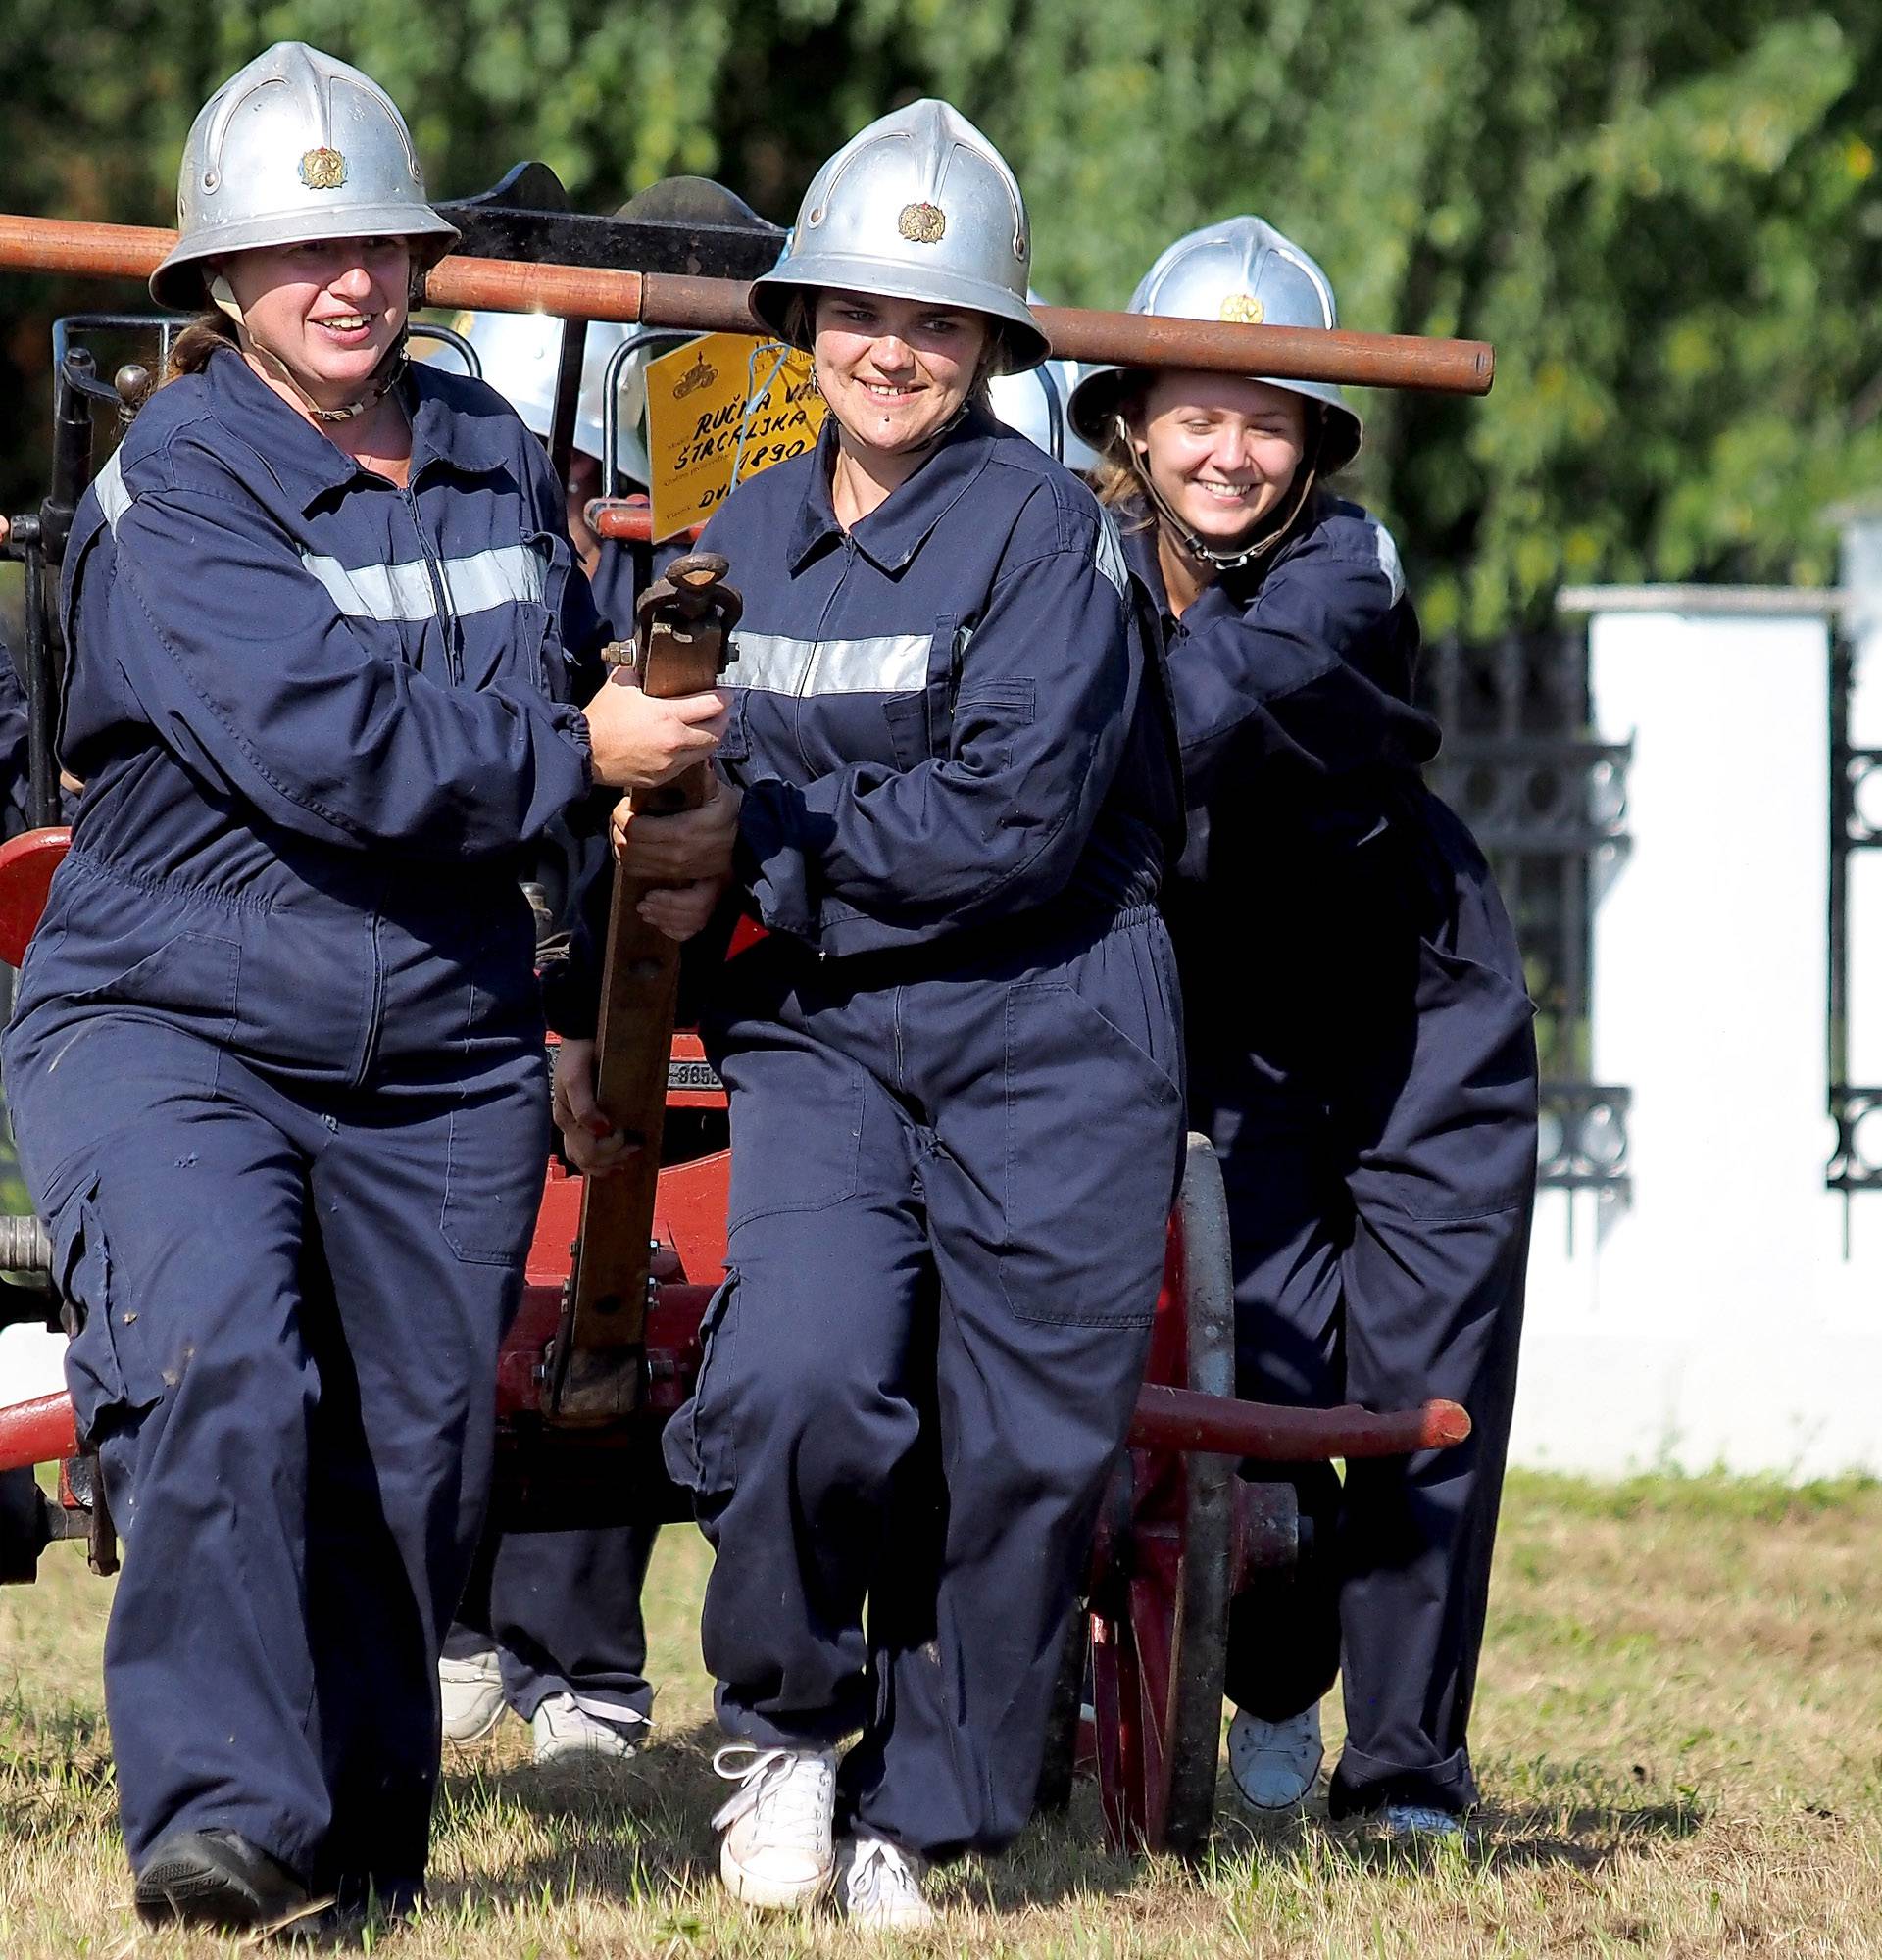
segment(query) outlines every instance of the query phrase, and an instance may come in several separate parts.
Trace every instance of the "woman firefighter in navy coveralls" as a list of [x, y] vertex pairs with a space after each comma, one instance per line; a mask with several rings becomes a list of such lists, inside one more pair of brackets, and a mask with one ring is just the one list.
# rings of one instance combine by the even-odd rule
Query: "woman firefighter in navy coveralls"
[[[1049, 1702], [1094, 1514], [1135, 1400], [1183, 1136], [1175, 975], [1155, 896], [1180, 809], [1167, 706], [1110, 520], [1081, 483], [987, 412], [978, 384], [989, 371], [1037, 364], [1046, 345], [1024, 303], [1027, 226], [1017, 184], [986, 140], [945, 104], [922, 101], [870, 125], [824, 166], [804, 199], [790, 255], [753, 289], [760, 318], [814, 355], [829, 414], [817, 449], [741, 486], [706, 530], [744, 599], [721, 760], [732, 782], [695, 822], [700, 839], [736, 810], [735, 883], [771, 937], [729, 962], [702, 1029], [731, 1096], [730, 1279], [716, 1301], [696, 1396], [668, 1428], [668, 1454], [718, 1553], [704, 1605], [703, 1649], [734, 1745], [718, 1762], [742, 1788], [719, 1813], [723, 1880], [753, 1905], [802, 1905], [839, 1877], [841, 1904], [865, 1927], [923, 1924], [923, 1862], [1008, 1842], [1031, 1812]], [[592, 1060], [577, 1043], [556, 1070], [567, 1148], [591, 1163]], [[658, 876], [716, 869], [711, 854], [650, 844], [639, 867]]]
[[716, 699], [671, 706], [603, 687], [584, 714], [567, 703], [595, 627], [543, 450], [489, 388], [404, 364], [405, 318], [417, 276], [456, 236], [430, 208], [399, 112], [366, 75], [292, 42], [257, 58], [210, 100], [191, 130], [178, 184], [182, 239], [151, 283], [162, 303], [215, 301], [79, 508], [66, 562], [69, 672], [61, 759], [87, 788], [25, 970], [3, 1059], [25, 1166], [75, 1315], [68, 1377], [127, 1548], [105, 1650], [106, 1690], [125, 1840], [143, 1913], [245, 1925], [297, 1909], [313, 1894], [408, 1900], [421, 1885], [438, 1759], [438, 1648], [475, 1546], [491, 1460], [496, 1345], [518, 1296], [548, 1137], [543, 1033], [520, 861], [549, 821], [594, 785], [649, 782], [714, 748]]
[[[1193, 1121], [1213, 1136], [1227, 1185], [1234, 1248], [1240, 1394], [1307, 1405], [1405, 1406], [1431, 1396], [1457, 1398], [1474, 1422], [1467, 1445], [1404, 1460], [1301, 1468], [1296, 1477], [1312, 1550], [1298, 1584], [1237, 1597], [1229, 1642], [1230, 1769], [1251, 1804], [1284, 1809], [1310, 1790], [1321, 1759], [1318, 1699], [1342, 1676], [1348, 1738], [1328, 1797], [1334, 1816], [1381, 1811], [1387, 1829], [1448, 1831], [1475, 1798], [1466, 1740], [1513, 1392], [1534, 1177], [1537, 1063], [1517, 947], [1483, 858], [1461, 821], [1420, 783], [1439, 731], [1410, 701], [1419, 632], [1390, 535], [1323, 485], [1359, 449], [1361, 423], [1332, 385], [1098, 369], [1073, 394], [1072, 423], [1108, 456], [1101, 487], [1120, 521], [1132, 565], [1162, 604], [1191, 813], [1190, 845], [1166, 903], [1183, 973]], [[1260, 220], [1242, 217], [1182, 238], [1161, 257], [1131, 301], [1138, 313], [1332, 328], [1334, 296], [1315, 262]]]

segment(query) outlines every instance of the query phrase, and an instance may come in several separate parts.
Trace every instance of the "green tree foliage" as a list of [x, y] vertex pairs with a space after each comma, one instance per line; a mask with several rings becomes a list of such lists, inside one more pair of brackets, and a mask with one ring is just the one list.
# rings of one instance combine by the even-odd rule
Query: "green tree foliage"
[[[12, 61], [0, 87], [0, 206], [53, 214], [163, 222], [189, 117], [214, 83], [271, 39], [299, 35], [358, 63], [382, 79], [411, 114], [435, 190], [452, 196], [486, 186], [520, 156], [542, 156], [590, 209], [675, 170], [712, 172], [786, 222], [816, 162], [868, 118], [920, 91], [945, 94], [987, 129], [1015, 165], [1034, 212], [1037, 284], [1054, 299], [1114, 307], [1175, 233], [1232, 211], [1260, 211], [1322, 258], [1353, 326], [1485, 337], [1499, 346], [1499, 384], [1486, 404], [1373, 395], [1357, 487], [1397, 528], [1431, 625], [1484, 632], [1543, 613], [1560, 582], [1646, 578], [1827, 578], [1834, 549], [1820, 511], [1882, 480], [1882, 12], [1845, 0], [1815, 8], [1779, 0], [444, 0], [421, 11], [377, 0], [99, 0], [85, 13], [45, 0], [10, 0]], [[43, 462], [45, 333], [50, 308], [101, 304], [102, 290], [0, 281], [0, 497], [26, 502]]]

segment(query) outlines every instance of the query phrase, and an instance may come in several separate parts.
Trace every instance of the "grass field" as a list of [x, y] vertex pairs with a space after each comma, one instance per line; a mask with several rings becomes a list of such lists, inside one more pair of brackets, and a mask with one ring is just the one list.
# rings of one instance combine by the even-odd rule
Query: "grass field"
[[[1511, 1484], [1474, 1739], [1487, 1802], [1468, 1844], [1413, 1853], [1319, 1817], [1259, 1832], [1227, 1812], [1211, 1858], [1198, 1870], [1105, 1856], [1089, 1791], [1063, 1825], [1035, 1827], [1008, 1858], [957, 1869], [941, 1886], [947, 1917], [932, 1949], [1007, 1955], [1275, 1955], [1882, 1954], [1882, 1486], [1843, 1485], [1795, 1491], [1714, 1480], [1649, 1479], [1610, 1489], [1524, 1476]], [[545, 1775], [529, 1765], [520, 1725], [448, 1763], [428, 1914], [421, 1925], [373, 1936], [373, 1949], [412, 1960], [600, 1960], [600, 1955], [853, 1951], [853, 1938], [827, 1918], [750, 1925], [712, 1883], [712, 1736], [693, 1628], [705, 1549], [691, 1532], [667, 1533], [651, 1585], [660, 1740], [640, 1762], [606, 1773]], [[139, 1934], [131, 1917], [101, 1724], [98, 1662], [109, 1587], [86, 1576], [73, 1546], [52, 1548], [38, 1589], [0, 1592], [0, 1957], [224, 1954], [230, 1942]]]

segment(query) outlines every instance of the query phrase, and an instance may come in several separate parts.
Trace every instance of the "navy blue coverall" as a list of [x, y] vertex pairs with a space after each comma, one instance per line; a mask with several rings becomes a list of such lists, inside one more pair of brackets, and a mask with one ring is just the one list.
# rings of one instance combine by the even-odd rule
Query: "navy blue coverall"
[[28, 711], [26, 695], [4, 638], [0, 638], [0, 837], [11, 838], [30, 828], [30, 792]]
[[542, 448], [483, 384], [420, 366], [402, 384], [413, 426], [409, 489], [366, 471], [283, 404], [232, 352], [216, 352], [204, 372], [158, 391], [81, 504], [69, 550], [64, 601], [72, 656], [61, 753], [88, 789], [26, 963], [3, 1056], [27, 1180], [53, 1235], [59, 1288], [82, 1320], [67, 1361], [80, 1430], [98, 1449], [126, 1554], [106, 1644], [106, 1690], [126, 1846], [134, 1866], [171, 1830], [235, 1830], [322, 1890], [408, 1898], [421, 1882], [438, 1756], [436, 1659], [477, 1543], [491, 1463], [496, 1350], [519, 1292], [549, 1133], [543, 1026], [519, 856], [590, 783], [586, 722], [570, 705], [572, 650], [589, 653], [595, 622]]
[[[646, 1676], [647, 1644], [641, 1594], [659, 1525], [635, 1522], [627, 1525], [489, 1532], [446, 1642], [445, 1652], [458, 1659], [496, 1649], [506, 1702], [524, 1721], [552, 1694], [571, 1694], [586, 1712], [603, 1720], [651, 1719], [654, 1690]], [[653, 548], [604, 540], [590, 581], [594, 602], [609, 638], [631, 639], [634, 629], [634, 604], [641, 586], [686, 547], [671, 544]], [[590, 854], [606, 855], [606, 838], [589, 837]]]
[[728, 963], [701, 1029], [730, 1093], [729, 1280], [714, 1301], [697, 1395], [669, 1424], [666, 1453], [718, 1551], [701, 1628], [722, 1726], [758, 1745], [815, 1746], [863, 1731], [839, 1774], [844, 1818], [928, 1857], [1006, 1843], [1030, 1815], [1053, 1685], [1096, 1511], [1141, 1374], [1183, 1135], [1176, 982], [1155, 894], [1181, 801], [1154, 628], [1133, 599], [1114, 529], [1084, 488], [1029, 442], [972, 409], [905, 484], [846, 534], [832, 509], [833, 418], [817, 450], [742, 485], [707, 527], [744, 600], [721, 762], [744, 794], [736, 878], [772, 936]]
[[1118, 509], [1130, 562], [1164, 610], [1191, 816], [1190, 845], [1166, 902], [1184, 985], [1192, 1121], [1215, 1142], [1227, 1186], [1235, 1265], [1239, 1394], [1281, 1403], [1397, 1408], [1444, 1396], [1466, 1406], [1474, 1432], [1461, 1447], [1390, 1460], [1295, 1469], [1310, 1551], [1296, 1582], [1245, 1591], [1232, 1608], [1227, 1690], [1238, 1706], [1270, 1721], [1300, 1713], [1342, 1678], [1349, 1733], [1329, 1796], [1336, 1817], [1406, 1801], [1460, 1812], [1475, 1799], [1466, 1742], [1513, 1394], [1535, 1168], [1537, 1058], [1518, 951], [1488, 867], [1461, 821], [1423, 787], [1417, 768], [1437, 752], [1437, 724], [1410, 705], [1419, 633], [1390, 535], [1360, 508], [1319, 492], [1263, 565], [1218, 579], [1172, 620], [1144, 508]]

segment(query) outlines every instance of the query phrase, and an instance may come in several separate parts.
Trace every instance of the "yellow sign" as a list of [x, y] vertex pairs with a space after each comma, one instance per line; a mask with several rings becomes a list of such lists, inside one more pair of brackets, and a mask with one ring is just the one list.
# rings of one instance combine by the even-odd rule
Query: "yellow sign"
[[825, 407], [813, 385], [811, 358], [806, 354], [737, 334], [714, 333], [650, 362], [646, 374], [653, 532], [658, 541], [704, 522], [739, 480], [809, 450], [817, 440]]

